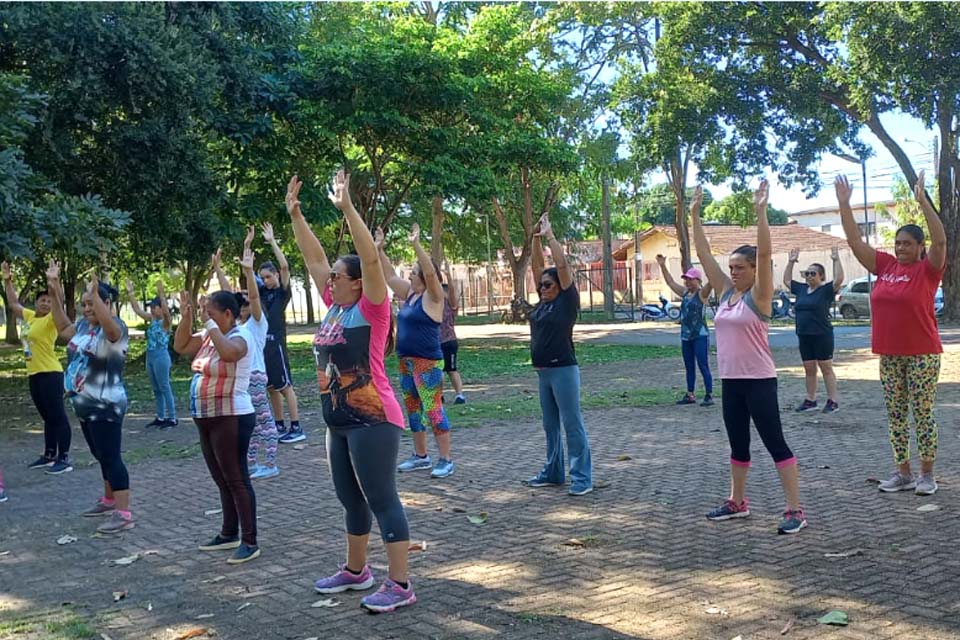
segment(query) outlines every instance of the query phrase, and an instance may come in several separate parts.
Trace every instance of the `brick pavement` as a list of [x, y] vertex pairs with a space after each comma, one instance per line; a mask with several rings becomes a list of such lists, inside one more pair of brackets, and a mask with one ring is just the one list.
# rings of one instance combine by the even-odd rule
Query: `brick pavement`
[[[98, 497], [99, 473], [77, 439], [78, 471], [56, 479], [23, 469], [35, 447], [24, 440], [5, 440], [0, 455], [12, 498], [0, 510], [0, 574], [0, 619], [55, 609], [67, 601], [112, 639], [168, 639], [191, 627], [210, 627], [222, 638], [537, 638], [754, 639], [767, 638], [920, 639], [960, 638], [960, 558], [955, 551], [960, 527], [956, 383], [941, 385], [941, 490], [934, 498], [880, 494], [866, 479], [889, 473], [890, 459], [877, 381], [843, 381], [843, 394], [863, 397], [834, 416], [784, 414], [788, 441], [801, 459], [802, 488], [811, 526], [797, 537], [775, 535], [782, 496], [773, 466], [757, 440], [749, 490], [754, 516], [744, 521], [709, 523], [702, 515], [727, 489], [727, 449], [718, 408], [668, 407], [587, 412], [597, 478], [611, 485], [579, 499], [551, 489], [530, 490], [519, 483], [543, 462], [543, 435], [536, 421], [459, 431], [454, 440], [458, 471], [450, 480], [432, 481], [423, 474], [399, 477], [414, 539], [428, 540], [427, 552], [411, 554], [411, 569], [420, 603], [396, 614], [372, 616], [358, 609], [359, 594], [339, 594], [335, 608], [313, 608], [312, 581], [342, 560], [342, 514], [328, 478], [316, 415], [306, 449], [281, 449], [282, 477], [257, 484], [263, 558], [237, 569], [224, 564], [225, 556], [199, 553], [194, 547], [217, 531], [220, 517], [203, 513], [220, 505], [200, 458], [141, 462], [130, 466], [138, 528], [118, 539], [90, 538], [96, 524], [75, 515]], [[133, 419], [125, 445], [129, 450], [164, 438], [185, 445], [196, 440], [189, 424], [172, 435], [144, 433]], [[680, 380], [675, 361], [638, 363], [637, 377], [672, 384]], [[852, 623], [844, 629], [817, 625], [816, 618], [834, 608], [848, 612]], [[798, 398], [802, 381], [782, 374], [781, 403], [784, 408]], [[371, 544], [371, 562], [379, 578], [386, 572], [382, 544]], [[128, 567], [110, 566], [110, 560], [149, 550], [157, 551]], [[465, 516], [482, 510], [490, 514], [487, 525], [472, 525]], [[55, 539], [66, 532], [80, 538], [76, 543], [58, 547]], [[128, 598], [114, 605], [110, 592], [128, 590]], [[939, 510], [925, 514], [915, 509], [925, 503], [939, 504]], [[861, 551], [848, 558], [825, 558], [826, 553]], [[792, 619], [795, 623], [785, 637], [779, 633]], [[585, 546], [567, 546], [572, 537]]]

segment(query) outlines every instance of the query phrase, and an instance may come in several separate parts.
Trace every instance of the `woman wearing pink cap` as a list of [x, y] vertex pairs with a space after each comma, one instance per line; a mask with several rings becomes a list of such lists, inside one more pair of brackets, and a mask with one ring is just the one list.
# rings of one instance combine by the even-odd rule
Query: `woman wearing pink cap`
[[695, 388], [696, 378], [696, 367], [699, 367], [705, 388], [705, 394], [701, 406], [708, 407], [714, 404], [712, 397], [713, 381], [709, 363], [709, 353], [710, 339], [705, 314], [705, 303], [708, 299], [712, 290], [710, 283], [703, 287], [701, 270], [694, 268], [689, 269], [681, 276], [683, 284], [678, 284], [666, 268], [666, 257], [658, 254], [656, 258], [665, 281], [671, 290], [682, 299], [681, 306], [681, 338], [682, 352], [686, 373], [687, 394], [675, 404], [680, 405], [696, 404]]

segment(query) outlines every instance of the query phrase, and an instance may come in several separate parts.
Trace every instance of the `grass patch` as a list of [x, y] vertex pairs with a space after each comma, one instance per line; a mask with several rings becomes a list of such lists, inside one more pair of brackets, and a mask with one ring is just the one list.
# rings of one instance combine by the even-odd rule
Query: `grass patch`
[[139, 447], [124, 451], [123, 456], [124, 462], [131, 464], [148, 460], [165, 459], [163, 460], [186, 459], [190, 459], [195, 458], [201, 455], [200, 445], [196, 443], [185, 446], [178, 445], [171, 443], [162, 443], [162, 444], [145, 447]]
[[73, 611], [67, 609], [63, 611], [41, 613], [22, 618], [10, 619], [0, 618], [0, 639], [35, 640], [87, 640], [97, 637], [97, 633], [90, 625], [88, 621]]

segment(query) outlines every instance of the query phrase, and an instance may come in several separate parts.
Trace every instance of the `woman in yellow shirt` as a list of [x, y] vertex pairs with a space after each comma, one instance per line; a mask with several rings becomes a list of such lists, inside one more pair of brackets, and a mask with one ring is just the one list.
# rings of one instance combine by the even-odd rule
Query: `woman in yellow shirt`
[[63, 368], [55, 352], [55, 344], [58, 334], [51, 310], [52, 300], [47, 291], [41, 291], [36, 298], [35, 310], [23, 307], [19, 302], [8, 263], [2, 262], [1, 268], [9, 309], [13, 316], [21, 319], [21, 335], [31, 397], [44, 423], [44, 454], [30, 465], [31, 469], [45, 468], [47, 474], [57, 475], [72, 471], [68, 455], [71, 442], [72, 430], [65, 409], [63, 395], [64, 383]]

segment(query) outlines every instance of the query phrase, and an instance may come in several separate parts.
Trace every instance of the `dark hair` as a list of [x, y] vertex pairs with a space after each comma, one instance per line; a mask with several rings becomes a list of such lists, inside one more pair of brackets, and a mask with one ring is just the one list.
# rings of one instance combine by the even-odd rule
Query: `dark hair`
[[43, 296], [52, 297], [51, 292], [47, 289], [45, 283], [43, 287], [38, 287], [37, 292], [34, 298], [34, 304]]
[[731, 255], [741, 255], [754, 267], [756, 267], [757, 261], [757, 247], [753, 245], [742, 245], [733, 251]]
[[825, 278], [826, 277], [825, 273], [825, 269], [823, 265], [819, 263], [811, 263], [810, 267], [811, 267], [817, 271], [821, 278]]
[[156, 296], [148, 301], [147, 300], [146, 306], [151, 307], [155, 306], [159, 306], [161, 301], [160, 300], [159, 296]]
[[926, 257], [925, 238], [925, 234], [923, 230], [920, 226], [913, 224], [906, 224], [897, 229], [895, 236], [900, 234], [901, 232], [906, 233], [912, 237], [922, 248], [920, 257], [922, 259]]
[[[350, 278], [355, 280], [362, 279], [362, 263], [360, 257], [355, 254], [348, 254], [339, 256], [338, 260], [344, 264], [346, 275]], [[384, 356], [389, 355], [394, 351], [395, 345], [395, 318], [391, 308], [390, 321], [384, 352]]]
[[243, 298], [242, 294], [222, 290], [214, 293], [207, 297], [207, 301], [220, 311], [230, 311], [234, 319], [238, 318], [240, 314], [240, 308]]
[[260, 265], [259, 271], [266, 270], [276, 274], [279, 273], [278, 269], [275, 264], [271, 261], [266, 261]]
[[[541, 274], [541, 278], [546, 275], [559, 287], [560, 284], [559, 279], [559, 275], [558, 271], [556, 267], [550, 267], [543, 270]], [[536, 288], [539, 293], [540, 289], [542, 280], [537, 283]]]
[[109, 304], [117, 302], [119, 299], [119, 291], [108, 283], [101, 281], [98, 285], [98, 295], [102, 301]]
[[[438, 277], [442, 280], [441, 271], [439, 266], [435, 259], [431, 258], [430, 260]], [[418, 261], [416, 267], [421, 270], [417, 274], [421, 281], [425, 283], [422, 273], [422, 266], [421, 268]]]

